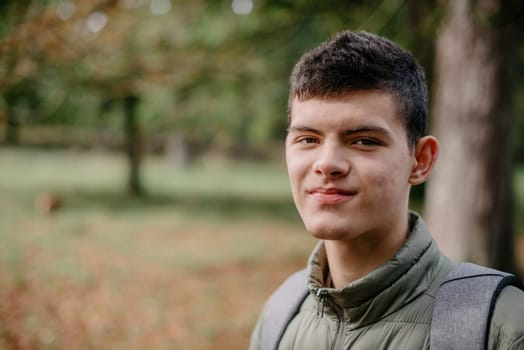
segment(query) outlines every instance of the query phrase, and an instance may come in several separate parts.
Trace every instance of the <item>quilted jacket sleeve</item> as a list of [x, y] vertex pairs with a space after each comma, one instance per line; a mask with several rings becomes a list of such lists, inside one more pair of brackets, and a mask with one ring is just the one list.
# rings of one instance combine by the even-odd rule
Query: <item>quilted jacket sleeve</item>
[[488, 350], [504, 350], [508, 349], [515, 350], [524, 350], [524, 291], [512, 286], [508, 286], [502, 290], [496, 303], [490, 328], [488, 343]]

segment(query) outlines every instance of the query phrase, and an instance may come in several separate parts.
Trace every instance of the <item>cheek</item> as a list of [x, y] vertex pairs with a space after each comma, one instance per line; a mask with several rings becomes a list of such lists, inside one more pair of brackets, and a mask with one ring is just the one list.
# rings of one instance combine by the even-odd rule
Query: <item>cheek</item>
[[300, 182], [300, 164], [297, 159], [297, 158], [293, 156], [288, 152], [286, 152], [286, 163], [287, 167], [288, 179], [290, 183], [293, 196], [295, 196]]
[[384, 197], [389, 193], [390, 189], [394, 187], [394, 182], [393, 177], [380, 169], [380, 171], [375, 171], [367, 174], [366, 178], [367, 186], [372, 190], [371, 193], [376, 197]]
[[302, 211], [304, 204], [304, 192], [307, 185], [307, 179], [309, 172], [310, 174], [309, 168], [310, 169], [308, 157], [301, 153], [286, 151], [286, 158], [288, 177], [290, 184], [292, 194], [295, 204], [300, 213]]
[[307, 158], [300, 154], [287, 150], [286, 153], [286, 160], [287, 168], [289, 179], [292, 184], [300, 180], [307, 172], [308, 167], [308, 163]]
[[368, 168], [364, 178], [374, 197], [383, 201], [397, 200], [399, 196], [408, 191], [409, 187], [409, 176], [402, 162], [395, 164], [393, 162], [383, 161]]

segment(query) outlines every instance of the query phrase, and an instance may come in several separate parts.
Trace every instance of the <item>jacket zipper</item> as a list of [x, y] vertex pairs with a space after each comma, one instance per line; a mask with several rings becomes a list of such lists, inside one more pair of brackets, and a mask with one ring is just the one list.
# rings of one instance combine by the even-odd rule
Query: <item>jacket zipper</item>
[[325, 301], [325, 300], [328, 295], [328, 294], [327, 290], [319, 288], [316, 291], [316, 296], [318, 297], [317, 312], [317, 316], [321, 317], [322, 318], [324, 313]]
[[338, 325], [337, 334], [334, 342], [332, 345], [331, 350], [343, 349], [344, 340], [345, 336], [344, 323], [343, 311], [339, 307], [333, 303], [329, 302], [328, 298], [329, 294], [327, 290], [322, 288], [317, 288], [315, 293], [318, 298], [317, 311], [317, 316], [323, 317], [326, 300], [330, 305], [338, 319]]

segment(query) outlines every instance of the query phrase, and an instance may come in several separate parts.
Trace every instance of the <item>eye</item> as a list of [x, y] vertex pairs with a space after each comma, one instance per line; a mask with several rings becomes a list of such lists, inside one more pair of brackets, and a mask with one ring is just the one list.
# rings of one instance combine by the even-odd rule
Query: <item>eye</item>
[[360, 138], [362, 139], [358, 139], [353, 142], [352, 143], [352, 144], [364, 146], [375, 146], [380, 145], [380, 142], [378, 140], [371, 138]]
[[308, 144], [316, 143], [319, 141], [316, 138], [312, 137], [302, 137], [297, 140], [299, 143]]

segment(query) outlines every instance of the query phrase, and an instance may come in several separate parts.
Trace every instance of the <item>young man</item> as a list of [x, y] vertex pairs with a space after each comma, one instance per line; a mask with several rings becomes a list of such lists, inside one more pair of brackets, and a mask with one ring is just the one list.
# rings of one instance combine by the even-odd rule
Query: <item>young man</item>
[[[286, 326], [277, 349], [321, 350], [326, 349], [428, 349], [434, 299], [441, 282], [454, 264], [441, 254], [421, 218], [407, 209], [410, 187], [424, 182], [429, 176], [437, 158], [439, 141], [426, 134], [427, 114], [427, 91], [423, 72], [411, 55], [387, 39], [368, 33], [343, 32], [306, 54], [299, 60], [292, 73], [288, 108], [289, 128], [285, 144], [287, 165], [294, 201], [307, 230], [320, 241], [311, 255], [308, 265], [307, 287], [310, 291], [300, 306], [298, 312]], [[489, 330], [488, 349], [524, 349], [524, 293], [515, 287], [505, 287], [499, 296]], [[250, 350], [261, 349], [265, 316], [263, 312], [252, 335]]]

